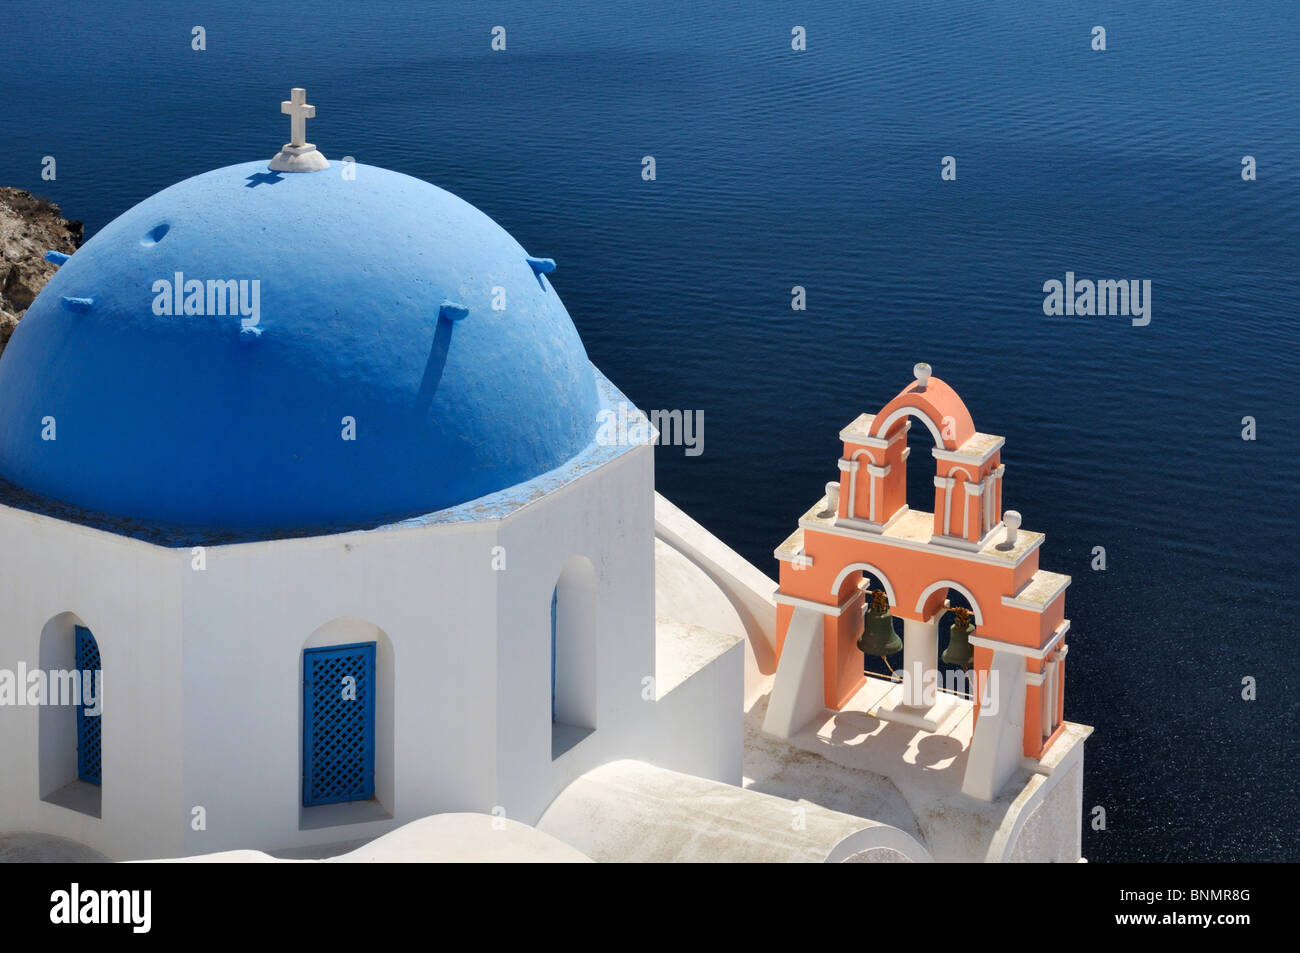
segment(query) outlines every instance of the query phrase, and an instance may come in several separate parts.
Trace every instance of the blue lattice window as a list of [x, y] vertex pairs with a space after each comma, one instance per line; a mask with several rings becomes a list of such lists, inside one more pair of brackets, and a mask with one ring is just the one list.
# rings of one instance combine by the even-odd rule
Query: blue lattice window
[[302, 804], [306, 806], [371, 799], [374, 794], [375, 724], [375, 642], [303, 650], [303, 771]]
[[78, 779], [96, 785], [101, 785], [102, 714], [88, 714], [85, 694], [87, 671], [96, 686], [103, 686], [99, 674], [101, 666], [100, 653], [97, 643], [89, 629], [81, 626], [75, 626], [75, 651], [76, 665], [83, 690], [83, 694], [77, 709], [77, 735]]

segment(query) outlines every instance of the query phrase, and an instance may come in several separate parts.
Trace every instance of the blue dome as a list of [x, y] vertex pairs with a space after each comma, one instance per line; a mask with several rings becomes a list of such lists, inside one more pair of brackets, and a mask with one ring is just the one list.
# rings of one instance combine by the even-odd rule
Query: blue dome
[[0, 476], [31, 492], [101, 513], [159, 524], [281, 531], [378, 523], [441, 509], [526, 481], [567, 461], [592, 441], [600, 404], [593, 370], [572, 321], [537, 261], [491, 218], [444, 190], [402, 174], [363, 165], [306, 173], [271, 173], [262, 161], [227, 167], [183, 181], [142, 202], [110, 223], [61, 267], [29, 309], [0, 360]]

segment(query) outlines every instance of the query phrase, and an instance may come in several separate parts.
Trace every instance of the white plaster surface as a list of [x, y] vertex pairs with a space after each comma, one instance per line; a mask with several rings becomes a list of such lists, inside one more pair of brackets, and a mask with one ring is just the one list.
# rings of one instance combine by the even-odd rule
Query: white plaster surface
[[102, 855], [73, 841], [52, 835], [22, 832], [0, 833], [0, 863], [102, 863], [108, 860]]
[[[879, 702], [882, 688], [898, 692], [899, 686], [870, 679], [840, 712], [825, 710], [789, 739], [778, 739], [763, 730], [767, 700], [752, 705], [746, 716], [745, 787], [808, 800], [833, 810], [886, 823], [914, 836], [938, 862], [978, 862], [1009, 859], [1045, 861], [1078, 854], [1080, 815], [1073, 805], [1082, 797], [1069, 785], [1057, 784], [1081, 753], [1091, 728], [1069, 724], [1050, 753], [1060, 768], [1051, 776], [1018, 766], [1001, 794], [991, 802], [969, 797], [960, 791], [971, 742], [971, 702], [958, 698], [954, 704], [966, 710], [948, 715], [936, 733], [875, 717], [869, 713]], [[1044, 824], [1035, 829], [1032, 843], [1015, 853], [1025, 819], [1044, 801], [1073, 803], [1068, 807], [1050, 807], [1041, 815]]]
[[[736, 553], [715, 536], [660, 494], [656, 493], [654, 500], [655, 533], [657, 537], [690, 562], [700, 572], [688, 575], [674, 560], [660, 568], [675, 577], [674, 581], [657, 587], [658, 615], [680, 621], [697, 622], [724, 632], [733, 632], [732, 628], [717, 621], [716, 610], [708, 609], [702, 617], [698, 616], [706, 603], [716, 603], [715, 591], [724, 596], [740, 620], [746, 638], [744, 650], [745, 705], [753, 701], [765, 676], [776, 669], [776, 623], [774, 595], [778, 584]], [[714, 589], [701, 588], [705, 577], [714, 583]]]
[[[588, 863], [590, 859], [562, 842], [520, 822], [474, 813], [439, 814], [414, 821], [353, 850], [314, 862], [343, 863]], [[260, 851], [237, 850], [177, 859], [187, 862], [223, 863], [300, 863], [314, 861], [277, 858]]]
[[896, 829], [814, 805], [670, 771], [637, 761], [621, 761], [602, 766], [572, 783], [543, 815], [538, 828], [569, 843], [597, 861], [676, 862], [818, 862], [847, 859], [874, 849], [886, 848], [920, 862], [930, 858], [917, 842]]
[[1082, 797], [1083, 762], [1080, 758], [1059, 781], [1060, 794], [1056, 797], [1042, 801], [1030, 811], [1021, 830], [1004, 859], [1010, 862], [1042, 861], [1072, 863], [1080, 858], [1079, 838], [1072, 839], [1061, 835], [1077, 823], [1083, 812]]
[[[0, 506], [0, 668], [16, 671], [21, 663], [31, 670], [41, 666], [42, 633], [52, 620], [75, 622], [90, 627], [113, 670], [104, 676], [104, 730], [102, 742], [107, 783], [102, 790], [102, 819], [42, 798], [40, 757], [41, 717], [72, 712], [43, 706], [7, 705], [0, 708], [0, 831], [39, 832], [70, 840], [112, 858], [128, 843], [134, 856], [174, 855], [183, 852], [183, 773], [185, 742], [181, 716], [184, 694], [181, 630], [183, 564], [175, 551], [20, 510]], [[64, 752], [66, 769], [75, 777], [75, 748]], [[47, 743], [68, 742], [66, 733], [46, 731]]]

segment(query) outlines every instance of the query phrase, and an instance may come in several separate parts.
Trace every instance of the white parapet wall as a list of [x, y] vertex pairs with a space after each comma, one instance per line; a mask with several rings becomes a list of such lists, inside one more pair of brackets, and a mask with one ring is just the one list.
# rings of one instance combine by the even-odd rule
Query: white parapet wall
[[[777, 583], [738, 554], [661, 494], [654, 493], [654, 527], [656, 536], [696, 567], [730, 602], [745, 629], [745, 704], [747, 708], [766, 688], [767, 681], [776, 670], [776, 605], [774, 599]], [[701, 607], [686, 601], [681, 606], [685, 614], [696, 615]], [[711, 590], [701, 589], [701, 601], [713, 598]], [[684, 593], [680, 600], [690, 600]]]

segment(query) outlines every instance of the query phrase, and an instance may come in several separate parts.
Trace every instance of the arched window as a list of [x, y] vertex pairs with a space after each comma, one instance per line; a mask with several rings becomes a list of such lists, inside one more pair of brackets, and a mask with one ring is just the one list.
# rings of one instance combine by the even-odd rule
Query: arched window
[[591, 562], [583, 557], [574, 557], [565, 564], [552, 594], [550, 611], [552, 703], [552, 757], [557, 758], [596, 729], [597, 647], [595, 616], [595, 571]]
[[382, 628], [364, 619], [342, 615], [316, 628], [301, 646], [299, 663], [300, 761], [301, 784], [299, 826], [304, 830], [391, 819], [395, 805], [395, 658], [393, 641]]
[[95, 636], [77, 615], [67, 611], [49, 620], [42, 629], [39, 645], [38, 667], [45, 676], [45, 694], [38, 715], [38, 791], [42, 800], [95, 817], [101, 817], [103, 765], [103, 691], [101, 653]]

